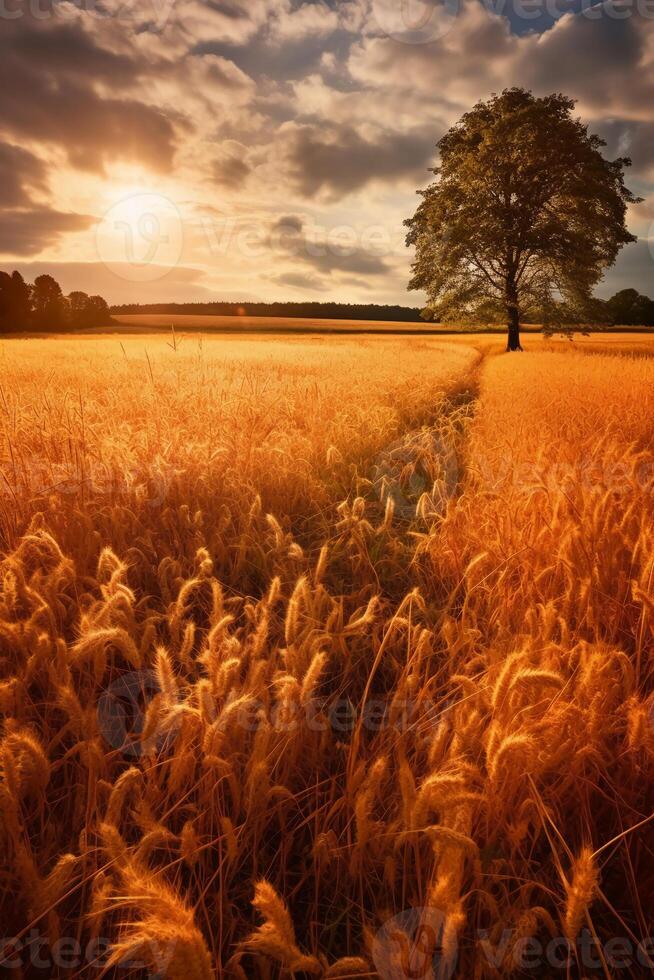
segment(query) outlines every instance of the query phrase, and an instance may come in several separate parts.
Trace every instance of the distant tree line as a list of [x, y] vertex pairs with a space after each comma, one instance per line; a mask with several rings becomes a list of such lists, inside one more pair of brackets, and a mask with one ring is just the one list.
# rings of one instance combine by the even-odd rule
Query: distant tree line
[[[112, 307], [111, 313], [116, 315], [145, 314], [182, 314], [204, 316], [280, 317], [293, 318], [412, 322], [433, 319], [433, 310], [392, 305], [328, 303], [322, 302], [228, 303], [224, 302], [195, 303], [128, 304]], [[600, 327], [623, 326], [654, 326], [654, 301], [632, 289], [624, 289], [608, 300], [593, 299], [586, 311], [588, 319], [584, 322]], [[543, 317], [536, 311], [523, 317], [523, 322], [527, 324], [543, 324]], [[485, 317], [482, 311], [476, 319], [480, 323], [492, 323], [497, 319], [489, 308]], [[562, 322], [574, 322], [575, 314], [572, 310], [569, 317], [562, 315]]]
[[362, 320], [415, 322], [420, 320], [421, 309], [397, 305], [359, 304], [349, 304], [329, 302], [307, 302], [241, 303], [212, 302], [203, 303], [130, 304], [112, 307], [111, 312], [116, 315], [143, 314], [183, 314], [203, 316], [232, 316]]
[[112, 321], [108, 305], [100, 295], [90, 296], [80, 291], [74, 291], [65, 297], [58, 282], [50, 275], [39, 275], [32, 284], [27, 284], [19, 272], [8, 273], [0, 271], [0, 332], [36, 331], [41, 332], [60, 332], [108, 325]]

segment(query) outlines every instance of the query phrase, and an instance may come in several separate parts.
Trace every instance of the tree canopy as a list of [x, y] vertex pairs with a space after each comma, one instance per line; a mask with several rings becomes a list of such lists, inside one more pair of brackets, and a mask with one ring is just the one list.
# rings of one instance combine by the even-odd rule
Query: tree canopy
[[416, 254], [409, 288], [426, 290], [431, 319], [471, 318], [486, 321], [507, 318], [509, 350], [520, 349], [519, 326], [521, 318], [537, 319], [545, 324], [581, 322], [592, 316], [592, 293], [605, 268], [613, 264], [622, 246], [636, 240], [625, 227], [627, 205], [638, 201], [623, 182], [628, 159], [606, 160], [600, 150], [607, 144], [572, 116], [575, 102], [559, 93], [540, 98], [515, 87], [476, 105], [439, 141], [440, 163], [433, 171], [437, 179], [425, 190], [415, 215], [408, 222], [407, 244], [415, 246]]
[[42, 332], [57, 332], [72, 329], [81, 329], [107, 325], [111, 320], [108, 304], [101, 296], [88, 296], [85, 292], [75, 291], [65, 297], [58, 282], [50, 275], [37, 276], [33, 285], [28, 285], [18, 271], [11, 274], [0, 271], [0, 332], [17, 332], [31, 330]]

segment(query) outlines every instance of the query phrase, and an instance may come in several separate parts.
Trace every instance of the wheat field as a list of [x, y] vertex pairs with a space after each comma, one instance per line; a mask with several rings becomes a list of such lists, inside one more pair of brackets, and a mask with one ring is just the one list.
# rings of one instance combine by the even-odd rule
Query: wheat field
[[4, 341], [0, 349], [0, 713], [0, 969], [14, 977], [162, 977], [174, 980], [379, 977], [392, 980], [538, 976], [642, 976], [651, 972], [654, 884], [654, 691], [654, 359], [554, 348], [501, 357], [499, 340], [400, 338], [129, 337]]

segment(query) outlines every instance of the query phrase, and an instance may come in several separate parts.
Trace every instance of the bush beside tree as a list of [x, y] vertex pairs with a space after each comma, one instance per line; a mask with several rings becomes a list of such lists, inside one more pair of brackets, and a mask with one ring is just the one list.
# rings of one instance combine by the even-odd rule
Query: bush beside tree
[[636, 289], [624, 289], [617, 293], [605, 304], [609, 322], [615, 325], [634, 326], [654, 326], [654, 301], [648, 297], [639, 293]]

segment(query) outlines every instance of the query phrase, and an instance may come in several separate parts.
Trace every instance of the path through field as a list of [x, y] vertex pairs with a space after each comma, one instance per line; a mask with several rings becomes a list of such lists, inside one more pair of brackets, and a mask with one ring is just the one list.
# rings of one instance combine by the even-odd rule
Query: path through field
[[0, 917], [8, 938], [37, 937], [53, 978], [69, 975], [57, 960], [57, 942], [73, 937], [79, 977], [97, 976], [96, 956], [114, 971], [131, 961], [131, 975], [200, 978], [380, 977], [384, 979], [518, 976], [529, 964], [541, 977], [576, 975], [590, 935], [600, 975], [614, 975], [615, 937], [629, 945], [633, 968], [645, 970], [654, 847], [654, 681], [654, 360], [559, 350], [503, 356], [492, 343], [394, 337], [243, 339], [135, 336], [6, 341], [0, 362], [0, 526], [3, 538], [0, 602], [0, 848]]

